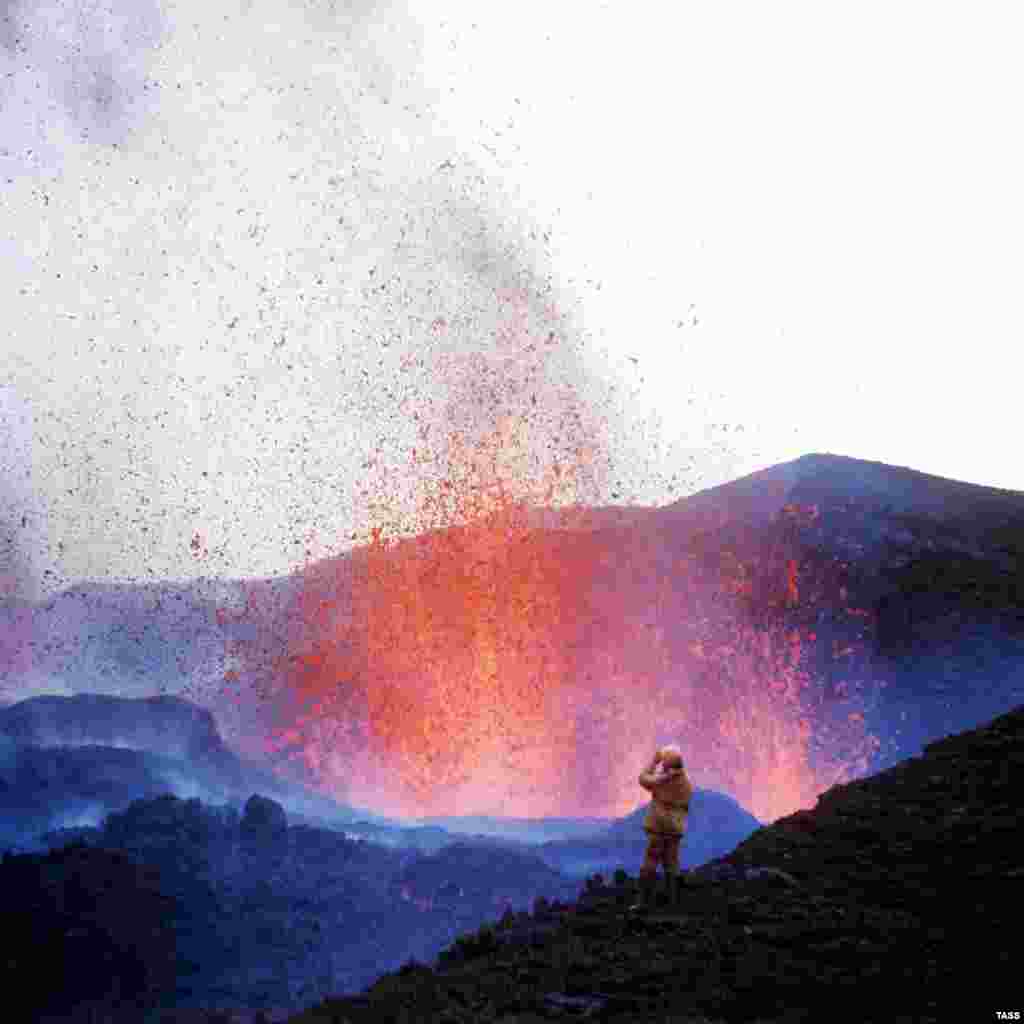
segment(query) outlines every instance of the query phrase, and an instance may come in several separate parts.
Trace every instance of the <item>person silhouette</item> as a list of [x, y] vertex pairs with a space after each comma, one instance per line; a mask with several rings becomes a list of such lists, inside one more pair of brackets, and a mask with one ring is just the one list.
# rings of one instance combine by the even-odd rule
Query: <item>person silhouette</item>
[[693, 787], [686, 773], [680, 749], [674, 745], [668, 745], [657, 750], [652, 761], [639, 777], [639, 784], [652, 793], [652, 801], [644, 822], [644, 829], [648, 836], [647, 848], [639, 874], [640, 901], [630, 909], [636, 909], [653, 904], [659, 864], [663, 866], [668, 905], [673, 906], [679, 903], [681, 877], [679, 863], [680, 846], [686, 831], [690, 801], [693, 793]]

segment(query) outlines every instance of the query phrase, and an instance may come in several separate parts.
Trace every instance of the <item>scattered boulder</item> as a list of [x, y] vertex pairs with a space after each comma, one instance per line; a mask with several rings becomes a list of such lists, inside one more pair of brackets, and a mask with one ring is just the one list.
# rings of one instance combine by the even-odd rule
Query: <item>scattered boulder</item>
[[279, 838], [287, 833], [287, 816], [282, 806], [274, 800], [254, 793], [245, 804], [244, 813], [240, 826], [243, 835], [253, 838]]

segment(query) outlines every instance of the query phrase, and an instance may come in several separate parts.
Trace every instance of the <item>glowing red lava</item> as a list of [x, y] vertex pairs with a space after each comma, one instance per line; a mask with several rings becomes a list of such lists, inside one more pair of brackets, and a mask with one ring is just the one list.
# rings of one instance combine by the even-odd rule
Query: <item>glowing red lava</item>
[[[855, 715], [829, 727], [817, 713], [818, 689], [803, 661], [813, 639], [813, 603], [841, 604], [837, 582], [800, 564], [800, 552], [783, 538], [771, 551], [734, 552], [700, 536], [671, 536], [651, 509], [647, 525], [595, 531], [573, 521], [597, 447], [582, 416], [572, 445], [559, 436], [561, 457], [537, 468], [535, 426], [513, 406], [486, 432], [448, 431], [442, 472], [423, 477], [424, 452], [414, 450], [408, 473], [419, 486], [419, 534], [401, 537], [395, 523], [380, 519], [368, 543], [329, 563], [307, 567], [303, 593], [290, 614], [288, 652], [274, 663], [275, 733], [268, 750], [297, 758], [325, 794], [384, 814], [407, 817], [484, 814], [520, 817], [624, 815], [648, 799], [635, 780], [657, 745], [678, 741], [695, 785], [725, 791], [766, 822], [813, 803], [817, 794], [863, 770], [875, 742]], [[563, 519], [561, 530], [537, 526], [536, 509], [558, 506]], [[253, 667], [259, 653], [238, 645], [241, 665]], [[818, 511], [789, 507], [783, 517], [816, 516]], [[814, 742], [833, 756], [813, 759]]]
[[[585, 601], [589, 562], [596, 552], [576, 545], [557, 555], [551, 534], [529, 525], [530, 511], [501, 480], [488, 476], [477, 460], [467, 497], [472, 517], [464, 525], [428, 532], [412, 539], [388, 540], [377, 527], [370, 545], [352, 552], [346, 606], [328, 600], [324, 586], [308, 586], [300, 604], [299, 617], [322, 625], [312, 651], [290, 671], [290, 688], [301, 703], [315, 707], [283, 738], [300, 742], [307, 763], [326, 784], [340, 782], [348, 801], [407, 816], [464, 813], [471, 809], [527, 816], [559, 813], [566, 803], [561, 781], [570, 775], [578, 746], [575, 722], [560, 703], [573, 681], [573, 616]], [[423, 501], [428, 510], [448, 501], [457, 488], [449, 476]], [[507, 425], [484, 445], [498, 460], [512, 433]], [[554, 498], [564, 471], [553, 471], [544, 496]], [[453, 463], [466, 459], [460, 438], [453, 440]]]
[[[645, 800], [635, 777], [657, 743], [679, 741], [695, 783], [727, 792], [764, 821], [813, 804], [816, 794], [864, 769], [874, 743], [855, 714], [825, 737], [826, 722], [815, 714], [816, 684], [804, 666], [804, 647], [815, 640], [813, 630], [787, 624], [782, 616], [758, 626], [745, 619], [741, 599], [774, 571], [779, 614], [798, 605], [799, 583], [793, 559], [766, 559], [761, 567], [734, 559], [709, 582], [692, 556], [678, 558], [668, 573], [654, 542], [643, 542], [635, 531], [542, 530], [529, 524], [529, 508], [510, 502], [465, 525], [393, 542], [376, 533], [372, 543], [351, 553], [344, 580], [311, 576], [294, 614], [303, 627], [302, 650], [277, 666], [294, 711], [274, 742], [278, 750], [289, 747], [328, 794], [382, 813], [407, 817], [485, 813], [518, 817], [624, 815]], [[812, 765], [814, 738], [836, 755]]]

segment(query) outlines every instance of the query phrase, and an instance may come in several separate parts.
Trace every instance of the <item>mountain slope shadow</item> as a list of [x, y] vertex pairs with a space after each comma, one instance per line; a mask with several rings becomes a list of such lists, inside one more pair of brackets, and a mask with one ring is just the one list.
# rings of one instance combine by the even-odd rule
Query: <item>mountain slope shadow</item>
[[1019, 841], [1019, 791], [1024, 778], [1024, 706], [979, 728], [929, 744], [922, 754], [872, 777], [829, 789], [813, 809], [799, 811], [753, 833], [731, 853], [692, 872], [678, 905], [641, 913], [630, 908], [635, 886], [625, 877], [608, 886], [591, 885], [576, 903], [541, 907], [527, 920], [506, 919], [454, 943], [433, 966], [412, 962], [380, 979], [360, 996], [328, 1001], [290, 1019], [290, 1024], [435, 1021], [528, 1023], [581, 1017], [625, 1023], [641, 1020], [785, 1021], [834, 1016], [840, 999], [843, 1017], [869, 1021], [969, 1019], [1015, 1003], [1020, 989], [1012, 950], [1024, 864]]

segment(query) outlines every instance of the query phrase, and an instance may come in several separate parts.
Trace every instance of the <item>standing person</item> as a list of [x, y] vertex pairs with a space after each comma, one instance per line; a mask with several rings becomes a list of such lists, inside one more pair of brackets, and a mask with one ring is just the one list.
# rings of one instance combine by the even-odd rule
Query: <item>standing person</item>
[[638, 909], [644, 905], [650, 906], [653, 902], [659, 864], [663, 865], [669, 905], [678, 905], [680, 879], [679, 856], [680, 845], [685, 833], [693, 787], [685, 771], [680, 750], [677, 746], [669, 745], [658, 750], [649, 766], [639, 777], [639, 784], [652, 793], [652, 803], [644, 821], [644, 829], [648, 834], [648, 843], [639, 877], [642, 901], [630, 909]]

